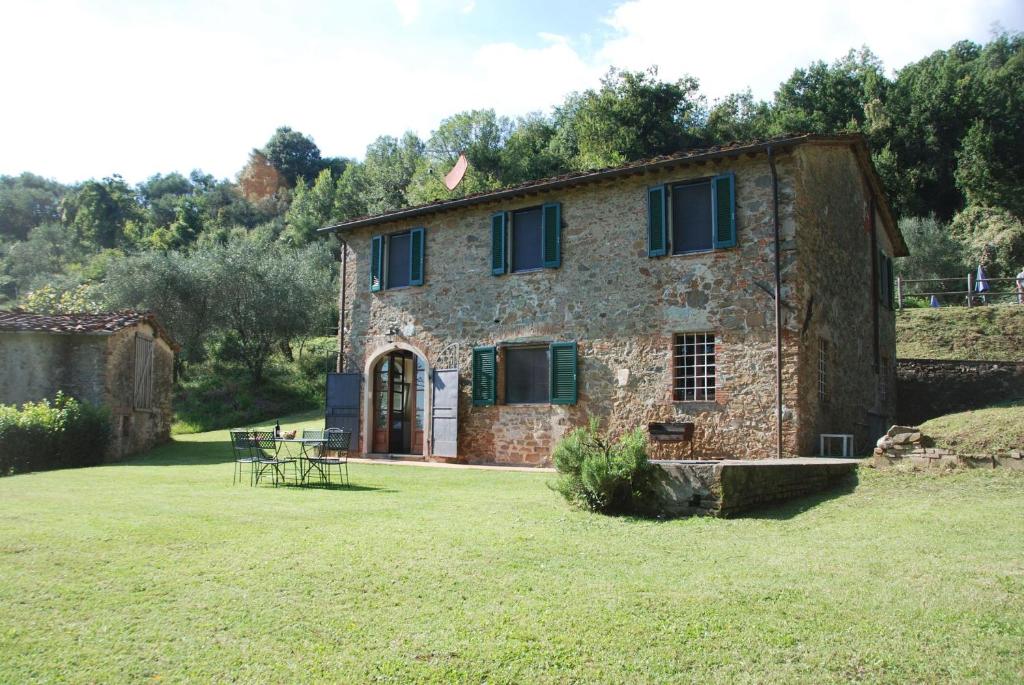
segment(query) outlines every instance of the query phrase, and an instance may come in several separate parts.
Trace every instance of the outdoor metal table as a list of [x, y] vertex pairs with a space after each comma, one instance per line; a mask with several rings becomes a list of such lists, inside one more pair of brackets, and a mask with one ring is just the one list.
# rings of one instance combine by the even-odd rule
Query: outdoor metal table
[[[299, 473], [303, 474], [307, 471], [303, 466], [302, 462], [308, 459], [307, 446], [311, 446], [320, 447], [326, 443], [326, 438], [303, 438], [295, 437], [291, 438], [279, 437], [276, 441], [283, 444], [296, 444], [300, 445], [300, 454], [296, 458], [299, 462]], [[300, 481], [304, 481], [304, 477], [300, 476]]]

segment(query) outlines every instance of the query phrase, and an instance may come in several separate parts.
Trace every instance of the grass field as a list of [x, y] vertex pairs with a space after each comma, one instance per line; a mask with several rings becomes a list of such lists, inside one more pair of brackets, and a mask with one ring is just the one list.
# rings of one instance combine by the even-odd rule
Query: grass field
[[1001, 304], [969, 308], [961, 307], [905, 309], [896, 313], [897, 358], [921, 358], [1009, 361], [1024, 361], [1024, 306], [1013, 304]]
[[189, 434], [129, 464], [0, 478], [0, 683], [293, 682], [847, 682], [1020, 682], [1024, 675], [1024, 476], [996, 470], [929, 475], [863, 470], [855, 490], [806, 499], [740, 519], [632, 520], [572, 511], [547, 487], [551, 474], [354, 464], [351, 490], [232, 487], [225, 433]]
[[964, 454], [987, 454], [1024, 449], [1024, 400], [1018, 400], [980, 409], [949, 414], [928, 420], [920, 426], [923, 434], [934, 440], [936, 446], [952, 449]]

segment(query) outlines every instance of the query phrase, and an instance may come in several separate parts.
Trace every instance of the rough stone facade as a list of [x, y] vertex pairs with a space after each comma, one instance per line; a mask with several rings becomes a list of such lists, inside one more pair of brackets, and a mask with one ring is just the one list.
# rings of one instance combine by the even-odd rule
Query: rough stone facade
[[[107, 407], [111, 413], [112, 439], [107, 457], [116, 460], [143, 451], [169, 439], [173, 413], [171, 408], [174, 352], [149, 324], [143, 323], [110, 333], [61, 334], [32, 331], [0, 331], [0, 404], [19, 404], [53, 398], [58, 390], [84, 401]], [[135, 336], [137, 332], [154, 338], [153, 410], [140, 411], [133, 408]]]
[[[764, 151], [661, 169], [587, 185], [531, 193], [514, 199], [478, 203], [427, 216], [353, 228], [342, 233], [347, 252], [343, 368], [364, 373], [364, 393], [371, 393], [370, 369], [381, 353], [399, 346], [417, 352], [432, 368], [444, 351], [456, 348], [460, 378], [458, 460], [470, 462], [548, 464], [554, 442], [593, 415], [617, 433], [656, 421], [693, 421], [696, 427], [693, 445], [661, 444], [652, 446], [654, 458], [765, 458], [775, 456], [775, 365], [773, 225], [773, 185]], [[814, 454], [818, 431], [853, 433], [865, 453], [874, 441], [866, 414], [875, 409], [891, 420], [895, 389], [890, 379], [888, 401], [878, 401], [879, 369], [872, 362], [872, 309], [876, 303], [868, 213], [870, 194], [850, 145], [795, 146], [776, 154], [782, 246], [784, 455]], [[659, 184], [709, 177], [734, 172], [738, 246], [701, 253], [651, 258], [646, 252], [647, 188]], [[498, 405], [474, 407], [471, 396], [471, 353], [475, 346], [574, 340], [578, 345], [578, 402], [574, 405], [502, 405], [502, 360], [499, 355]], [[546, 202], [561, 202], [561, 268], [492, 276], [490, 265], [490, 217], [494, 212], [533, 207]], [[370, 293], [370, 238], [419, 227], [425, 227], [425, 285]], [[717, 391], [713, 402], [673, 402], [672, 342], [675, 334], [705, 332], [716, 334]], [[816, 337], [827, 334], [835, 345], [833, 400], [827, 407], [818, 407]], [[893, 314], [882, 311], [879, 344], [882, 354], [895, 359]], [[361, 450], [367, 453], [369, 397], [362, 404]], [[878, 221], [874, 231], [885, 241], [883, 226]]]
[[914, 425], [945, 414], [981, 408], [1000, 402], [1024, 398], [1024, 363], [1014, 362], [914, 359], [900, 359], [897, 364], [897, 388], [899, 399], [897, 419], [900, 423]]

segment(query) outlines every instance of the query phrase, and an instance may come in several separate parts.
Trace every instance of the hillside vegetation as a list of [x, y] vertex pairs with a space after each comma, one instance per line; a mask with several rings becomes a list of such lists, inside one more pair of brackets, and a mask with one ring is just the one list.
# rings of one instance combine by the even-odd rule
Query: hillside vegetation
[[1024, 399], [981, 409], [949, 414], [929, 420], [921, 425], [921, 432], [935, 441], [936, 446], [953, 450], [963, 454], [987, 454], [1024, 449]]
[[908, 309], [898, 312], [896, 317], [897, 357], [903, 359], [914, 358], [1024, 361], [1024, 306], [1009, 304], [969, 308], [963, 307]]

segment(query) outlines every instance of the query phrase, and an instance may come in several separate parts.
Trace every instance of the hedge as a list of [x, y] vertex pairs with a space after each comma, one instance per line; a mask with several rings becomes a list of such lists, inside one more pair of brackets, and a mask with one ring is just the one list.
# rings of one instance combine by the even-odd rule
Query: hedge
[[0, 476], [33, 471], [98, 465], [103, 462], [111, 434], [109, 415], [106, 410], [77, 400], [59, 392], [52, 403], [48, 400], [25, 403], [19, 407], [11, 405], [0, 405]]

